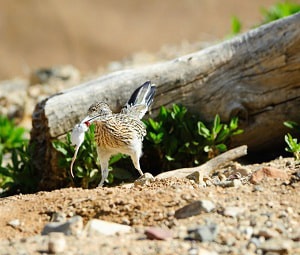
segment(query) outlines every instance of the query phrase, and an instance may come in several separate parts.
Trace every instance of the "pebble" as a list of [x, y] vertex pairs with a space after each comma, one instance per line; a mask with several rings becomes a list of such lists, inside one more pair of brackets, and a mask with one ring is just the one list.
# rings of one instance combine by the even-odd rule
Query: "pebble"
[[9, 225], [15, 228], [19, 227], [21, 224], [21, 223], [19, 219], [15, 219], [10, 221], [9, 220], [8, 225]]
[[66, 240], [64, 234], [59, 232], [53, 232], [49, 234], [48, 248], [48, 252], [52, 254], [64, 252], [64, 251], [66, 247]]
[[264, 188], [263, 187], [259, 185], [255, 185], [253, 189], [253, 192], [260, 192], [264, 191]]
[[261, 245], [261, 241], [260, 238], [254, 237], [252, 237], [249, 242], [248, 245], [251, 246], [249, 245], [254, 246], [256, 247], [254, 248], [256, 248]]
[[191, 174], [185, 177], [191, 180], [196, 181], [194, 182], [200, 185], [200, 186], [205, 187], [206, 185], [206, 184], [203, 179], [203, 174], [198, 171], [196, 171]]
[[177, 219], [181, 219], [190, 217], [196, 215], [197, 215], [203, 212], [208, 213], [215, 209], [215, 204], [212, 202], [208, 200], [200, 200], [191, 203], [175, 211], [175, 216]]
[[218, 227], [216, 224], [212, 223], [208, 224], [210, 225], [204, 225], [193, 228], [188, 230], [188, 235], [189, 239], [197, 240], [203, 242], [209, 242], [214, 241], [218, 232]]
[[272, 229], [265, 228], [258, 230], [258, 232], [254, 234], [258, 236], [262, 236], [267, 239], [268, 239], [276, 237], [280, 236], [279, 235], [279, 234], [276, 230]]
[[144, 175], [140, 176], [136, 181], [135, 179], [134, 185], [135, 187], [148, 185], [154, 181], [155, 180], [154, 176], [150, 173], [144, 173]]
[[214, 251], [210, 251], [206, 249], [199, 247], [193, 247], [189, 249], [188, 254], [189, 255], [218, 255], [218, 253]]
[[253, 234], [254, 230], [253, 229], [251, 226], [240, 226], [239, 229], [242, 234], [247, 238], [245, 239], [250, 239]]
[[171, 231], [167, 229], [163, 229], [158, 227], [150, 227], [145, 230], [145, 235], [146, 235], [148, 239], [155, 240], [164, 240], [171, 239], [173, 235]]
[[81, 234], [83, 227], [83, 220], [81, 216], [74, 216], [67, 221], [65, 222], [51, 222], [45, 225], [43, 230], [42, 231], [42, 235], [46, 235], [52, 232], [60, 232], [65, 234], [66, 235], [73, 235], [78, 236]]
[[235, 188], [242, 186], [243, 184], [241, 180], [239, 179], [234, 179], [233, 182], [233, 187], [237, 187]]
[[51, 217], [51, 222], [65, 222], [66, 220], [66, 214], [64, 213], [58, 212], [56, 212], [52, 214]]
[[286, 172], [286, 171], [272, 167], [262, 167], [262, 168], [253, 173], [250, 179], [250, 181], [252, 184], [256, 184], [260, 183], [263, 179], [268, 178], [276, 178], [286, 180], [288, 179], [288, 175]]
[[91, 219], [87, 224], [84, 230], [84, 231], [87, 236], [102, 235], [114, 235], [118, 233], [126, 233], [130, 232], [132, 228], [129, 226], [112, 222], [105, 221], [97, 219]]
[[226, 206], [223, 212], [223, 215], [226, 216], [228, 216], [234, 218], [243, 213], [244, 213], [245, 209], [246, 208], [233, 206], [228, 206], [227, 208]]
[[288, 252], [292, 249], [293, 245], [293, 241], [289, 240], [290, 239], [278, 238], [272, 238], [262, 243], [258, 248], [265, 252], [272, 252], [280, 254], [288, 254]]

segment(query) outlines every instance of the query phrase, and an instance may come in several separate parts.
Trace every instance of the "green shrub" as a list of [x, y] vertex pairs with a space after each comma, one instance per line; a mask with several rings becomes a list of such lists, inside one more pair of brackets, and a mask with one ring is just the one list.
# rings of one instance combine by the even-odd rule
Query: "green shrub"
[[[286, 134], [284, 138], [286, 143], [288, 147], [285, 148], [286, 151], [292, 153], [294, 156], [296, 160], [300, 160], [300, 142], [299, 144], [297, 138], [293, 138], [291, 134], [289, 133], [287, 134]], [[283, 123], [285, 124], [284, 125], [292, 129], [296, 128], [299, 130], [300, 126], [295, 122], [291, 121], [287, 121]]]
[[13, 149], [22, 147], [24, 144], [28, 144], [28, 141], [24, 139], [25, 133], [25, 129], [21, 127], [17, 127], [14, 123], [14, 122], [8, 119], [7, 117], [0, 115], [0, 152], [5, 153], [6, 153]]
[[[2, 195], [9, 195], [19, 193], [30, 193], [36, 191], [37, 181], [36, 174], [34, 173], [32, 165], [32, 151], [33, 145], [29, 145], [29, 141], [25, 138], [26, 132], [24, 128], [16, 126], [13, 121], [4, 116], [0, 116], [0, 186], [2, 190]], [[6, 158], [6, 162], [4, 164], [4, 157]]]
[[[267, 9], [263, 8], [261, 11], [262, 16], [262, 20], [259, 25], [255, 25], [255, 27], [258, 26], [283, 18], [296, 13], [300, 12], [300, 5], [296, 3], [293, 3], [289, 1], [284, 1], [276, 4]], [[238, 17], [234, 16], [231, 19], [231, 35], [235, 35], [241, 32], [242, 26], [242, 24]]]
[[273, 21], [279, 19], [283, 18], [296, 13], [300, 12], [300, 5], [296, 3], [294, 3], [287, 1], [282, 1], [284, 2], [280, 2], [272, 6], [268, 9], [262, 9], [262, 11], [263, 19], [262, 24], [265, 24]]
[[238, 129], [238, 121], [236, 117], [231, 120], [229, 125], [221, 123], [217, 114], [213, 123], [207, 125], [197, 119], [195, 116], [188, 113], [186, 108], [182, 106], [174, 104], [172, 108], [168, 109], [161, 107], [159, 114], [155, 119], [148, 119], [145, 123], [148, 131], [144, 145], [145, 154], [150, 155], [147, 164], [161, 172], [176, 168], [196, 166], [221, 153], [227, 150], [227, 146], [230, 142], [230, 138], [235, 135], [242, 133], [242, 130]]

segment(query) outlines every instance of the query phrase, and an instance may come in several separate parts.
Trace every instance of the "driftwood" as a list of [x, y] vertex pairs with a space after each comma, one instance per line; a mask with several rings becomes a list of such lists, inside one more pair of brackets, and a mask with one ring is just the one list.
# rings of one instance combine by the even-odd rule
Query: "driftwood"
[[163, 179], [171, 177], [183, 178], [194, 173], [194, 172], [198, 172], [203, 176], [210, 176], [211, 173], [222, 165], [230, 161], [232, 161], [244, 156], [247, 155], [247, 147], [248, 146], [244, 145], [232, 149], [225, 152], [221, 154], [201, 165], [196, 167], [187, 168], [183, 168], [164, 172], [156, 176], [156, 178], [161, 179]]
[[31, 141], [35, 143], [35, 165], [41, 176], [40, 189], [48, 189], [63, 186], [59, 179], [65, 174], [60, 173], [51, 144], [52, 140], [58, 138], [71, 130], [75, 123], [82, 119], [91, 103], [101, 100], [107, 102], [113, 110], [118, 110], [126, 101], [134, 89], [146, 80], [150, 80], [158, 85], [158, 92], [155, 98], [153, 109], [154, 115], [160, 106], [169, 106], [175, 103], [181, 103], [200, 116], [204, 120], [211, 121], [218, 112], [223, 121], [227, 121], [233, 116], [239, 116], [241, 127], [246, 131], [232, 142], [234, 146], [245, 144], [249, 145], [249, 151], [265, 150], [276, 146], [282, 143], [284, 135], [287, 131], [282, 124], [286, 120], [300, 121], [299, 107], [300, 103], [300, 13], [287, 18], [271, 23], [219, 44], [200, 51], [173, 60], [135, 69], [116, 72], [99, 78], [53, 96], [38, 104], [33, 114], [33, 128], [31, 132]]

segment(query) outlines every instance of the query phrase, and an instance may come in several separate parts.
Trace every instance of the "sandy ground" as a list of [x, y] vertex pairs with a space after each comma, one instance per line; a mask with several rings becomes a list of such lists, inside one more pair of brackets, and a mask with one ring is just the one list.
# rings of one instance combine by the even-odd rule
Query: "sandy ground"
[[[18, 195], [0, 199], [0, 206], [1, 215], [0, 222], [0, 254], [48, 254], [48, 247], [49, 237], [39, 235], [46, 223], [50, 221], [53, 215], [59, 213], [69, 218], [75, 215], [82, 216], [85, 224], [91, 219], [98, 219], [132, 226], [131, 233], [111, 236], [71, 236], [65, 237], [67, 243], [63, 254], [139, 254], [267, 254], [265, 249], [271, 250], [275, 247], [264, 248], [263, 244], [269, 244], [273, 239], [284, 246], [273, 254], [300, 254], [300, 234], [299, 230], [300, 214], [300, 201], [299, 197], [300, 183], [299, 164], [292, 159], [281, 159], [268, 163], [250, 166], [251, 172], [264, 166], [272, 166], [285, 171], [289, 176], [287, 180], [273, 179], [266, 179], [255, 185], [248, 182], [241, 186], [224, 188], [219, 186], [202, 187], [187, 179], [173, 179], [157, 180], [150, 184], [140, 187], [107, 187], [88, 190], [77, 188], [69, 188], [47, 192], [40, 192], [30, 195]], [[209, 200], [215, 205], [215, 209], [208, 213], [202, 213], [183, 219], [175, 218], [175, 211], [184, 206], [198, 200]], [[205, 242], [189, 239], [187, 234], [189, 229], [211, 222], [217, 226], [218, 232], [214, 240]], [[145, 230], [151, 226], [157, 227], [171, 231], [173, 238], [161, 241], [149, 240], [145, 234]], [[229, 208], [234, 208], [239, 212], [236, 216], [224, 213]], [[10, 223], [15, 220], [21, 221], [16, 227]], [[229, 171], [225, 166], [220, 172], [225, 173]], [[255, 240], [262, 243], [260, 247]], [[204, 251], [209, 253], [200, 253]]]

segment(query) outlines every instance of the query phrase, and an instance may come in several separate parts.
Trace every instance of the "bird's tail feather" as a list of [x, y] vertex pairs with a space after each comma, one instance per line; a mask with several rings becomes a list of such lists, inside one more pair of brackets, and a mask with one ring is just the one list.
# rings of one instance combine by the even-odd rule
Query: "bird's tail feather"
[[149, 81], [148, 81], [136, 89], [133, 93], [125, 106], [122, 110], [122, 112], [128, 114], [133, 115], [141, 119], [145, 114], [147, 112], [153, 101], [156, 90], [156, 86]]

